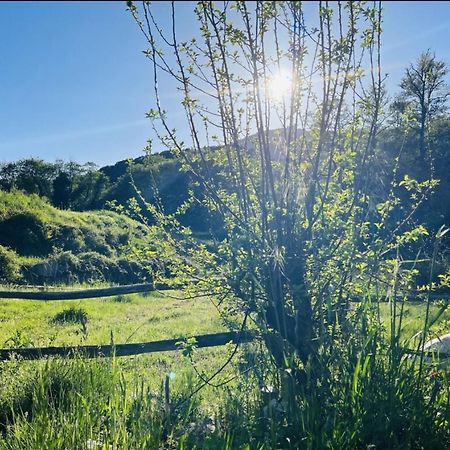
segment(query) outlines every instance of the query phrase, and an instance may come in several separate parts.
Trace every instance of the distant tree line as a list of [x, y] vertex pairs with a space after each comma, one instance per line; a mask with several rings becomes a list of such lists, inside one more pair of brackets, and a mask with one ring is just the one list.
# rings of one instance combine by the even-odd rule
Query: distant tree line
[[41, 159], [30, 158], [13, 162], [5, 163], [0, 166], [0, 188], [7, 191], [15, 189], [31, 194], [36, 194], [49, 199], [54, 206], [63, 209], [85, 210], [98, 209], [103, 206], [102, 199], [108, 188], [109, 183], [108, 179], [98, 168], [94, 163], [81, 164], [74, 162], [57, 161], [53, 163], [47, 162]]
[[[190, 189], [195, 189], [190, 174], [182, 169], [179, 163], [172, 158], [169, 152], [162, 153], [118, 162], [114, 165], [100, 168], [91, 162], [84, 164], [63, 161], [47, 162], [41, 159], [32, 158], [0, 164], [0, 189], [6, 191], [19, 190], [29, 194], [35, 194], [47, 198], [54, 207], [79, 211], [95, 210], [108, 208], [111, 203], [125, 207], [130, 199], [135, 197], [138, 190], [146, 201], [156, 203], [168, 214], [174, 213], [181, 205], [188, 201]], [[184, 214], [183, 222], [197, 230], [204, 230], [207, 225], [206, 211], [200, 204], [191, 205]], [[151, 216], [146, 217], [151, 221]]]

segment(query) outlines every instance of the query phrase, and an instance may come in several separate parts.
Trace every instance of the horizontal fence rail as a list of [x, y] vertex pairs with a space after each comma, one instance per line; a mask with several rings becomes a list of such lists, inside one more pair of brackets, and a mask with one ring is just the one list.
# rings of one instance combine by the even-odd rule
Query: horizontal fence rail
[[[450, 353], [441, 351], [437, 350], [439, 349], [435, 349], [433, 350], [424, 350], [423, 353], [424, 357], [430, 358], [437, 357], [441, 360], [445, 359], [450, 358]], [[420, 357], [421, 355], [421, 351], [414, 350], [408, 349], [404, 349], [404, 353], [410, 356], [411, 357], [415, 356], [416, 357]]]
[[[79, 356], [87, 358], [119, 356], [128, 356], [149, 353], [178, 350], [184, 347], [181, 344], [185, 338], [172, 339], [141, 343], [137, 343], [109, 345], [70, 346], [62, 347], [22, 348], [0, 349], [0, 360], [7, 360], [13, 357], [30, 360], [41, 359], [47, 357], [72, 357]], [[255, 337], [254, 333], [246, 332], [225, 332], [221, 333], [208, 334], [195, 336], [195, 348], [211, 347], [224, 345], [230, 342], [237, 344], [252, 341]]]
[[[151, 283], [135, 284], [110, 287], [83, 289], [68, 291], [45, 290], [43, 287], [29, 287], [35, 290], [0, 290], [0, 299], [14, 299], [37, 300], [47, 301], [62, 300], [74, 300], [89, 299], [137, 293], [151, 292], [156, 289], [163, 290], [168, 288], [163, 286], [159, 287]], [[431, 301], [442, 300], [450, 300], [450, 292], [437, 293], [433, 292], [429, 294], [421, 291], [396, 296], [398, 301], [404, 300], [409, 301], [426, 301], [429, 297]], [[361, 302], [366, 296], [360, 295], [358, 296], [350, 296], [350, 302]], [[378, 299], [373, 296], [372, 301], [389, 301], [388, 297], [381, 296]]]
[[[73, 358], [79, 356], [85, 358], [108, 357], [115, 356], [119, 357], [136, 355], [150, 353], [179, 350], [183, 348], [183, 343], [186, 338], [179, 338], [149, 342], [111, 345], [68, 346], [58, 347], [22, 348], [0, 349], [0, 361], [8, 360], [15, 357], [25, 360], [33, 360], [42, 359], [48, 357], [60, 357]], [[195, 337], [195, 348], [203, 348], [221, 346], [230, 343], [239, 344], [253, 341], [257, 337], [254, 333], [247, 331], [243, 332], [227, 332], [199, 335]], [[442, 361], [450, 357], [450, 353], [436, 350], [426, 350], [422, 353], [426, 357], [437, 357]], [[408, 349], [403, 349], [405, 355], [414, 356], [418, 357], [421, 353], [420, 351]]]
[[102, 288], [96, 288], [68, 291], [43, 291], [45, 290], [34, 291], [14, 290], [8, 291], [4, 290], [0, 291], [0, 299], [17, 299], [40, 300], [46, 301], [61, 300], [70, 300], [87, 299], [105, 297], [109, 297], [119, 295], [138, 293], [149, 292], [154, 290], [154, 285], [149, 283], [145, 284], [136, 284]]

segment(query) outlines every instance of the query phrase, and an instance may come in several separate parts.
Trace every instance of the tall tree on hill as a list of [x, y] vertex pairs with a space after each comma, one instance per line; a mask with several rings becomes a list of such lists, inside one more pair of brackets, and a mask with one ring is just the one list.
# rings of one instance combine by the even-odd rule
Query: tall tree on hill
[[55, 206], [59, 208], [64, 209], [70, 208], [71, 204], [72, 182], [67, 172], [62, 171], [53, 179], [53, 191], [52, 202]]
[[408, 105], [412, 107], [414, 113], [419, 126], [419, 155], [422, 161], [425, 162], [427, 151], [427, 142], [426, 138], [427, 130], [430, 120], [445, 111], [447, 107], [447, 100], [450, 93], [445, 78], [448, 72], [447, 64], [444, 61], [437, 59], [435, 54], [428, 50], [420, 55], [417, 59], [415, 63], [410, 65], [406, 70], [400, 84], [402, 90], [401, 97], [404, 101], [399, 103], [404, 107]]

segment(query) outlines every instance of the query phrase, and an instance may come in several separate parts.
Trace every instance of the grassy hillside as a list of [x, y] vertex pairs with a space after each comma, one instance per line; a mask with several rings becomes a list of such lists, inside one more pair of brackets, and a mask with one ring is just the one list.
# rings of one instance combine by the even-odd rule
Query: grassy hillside
[[[110, 211], [100, 211], [78, 212], [58, 209], [49, 204], [46, 200], [34, 194], [26, 194], [19, 191], [6, 192], [0, 190], [0, 256], [3, 260], [4, 273], [0, 272], [0, 277], [5, 281], [21, 280], [31, 283], [83, 282], [90, 280], [100, 280], [120, 282], [134, 281], [142, 275], [145, 269], [130, 257], [131, 251], [134, 247], [148, 244], [145, 227], [129, 218]], [[6, 269], [8, 261], [11, 269]]]

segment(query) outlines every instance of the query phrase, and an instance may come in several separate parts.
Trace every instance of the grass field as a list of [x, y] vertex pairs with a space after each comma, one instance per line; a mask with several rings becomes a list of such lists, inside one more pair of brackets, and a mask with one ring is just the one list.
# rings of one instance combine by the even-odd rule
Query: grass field
[[[284, 433], [298, 434], [315, 443], [311, 448], [325, 448], [325, 438], [338, 443], [336, 448], [350, 448], [351, 435], [337, 433], [344, 414], [359, 414], [360, 402], [373, 401], [379, 408], [394, 408], [389, 399], [375, 398], [378, 393], [390, 388], [383, 374], [368, 375], [359, 382], [367, 384], [365, 397], [354, 392], [355, 374], [348, 370], [341, 374], [343, 385], [353, 394], [340, 404], [344, 410], [336, 412], [331, 406], [327, 431], [312, 433], [316, 423], [322, 423], [323, 411], [317, 399], [304, 409], [298, 409], [292, 431], [283, 431], [287, 425], [277, 408], [276, 396], [265, 399], [257, 383], [258, 362], [254, 344], [242, 347], [232, 362], [213, 382], [221, 387], [206, 386], [197, 395], [190, 396], [203, 383], [196, 370], [206, 379], [225, 363], [233, 348], [221, 347], [195, 350], [191, 361], [179, 351], [110, 359], [76, 360], [16, 361], [0, 362], [0, 450], [125, 449], [149, 448], [246, 449], [299, 448], [281, 444]], [[218, 312], [209, 298], [185, 299], [182, 291], [164, 291], [107, 298], [71, 301], [0, 300], [0, 347], [99, 344], [137, 342], [183, 337], [225, 330]], [[421, 330], [426, 305], [409, 302], [404, 307], [404, 340]], [[387, 440], [375, 430], [385, 421], [381, 416], [375, 427], [372, 418], [361, 418], [350, 422], [371, 441], [378, 439], [382, 449]], [[405, 409], [405, 420], [421, 417], [421, 396], [411, 398], [409, 409]], [[434, 326], [433, 331], [438, 332], [448, 327], [450, 315], [447, 311]], [[379, 308], [388, 334], [390, 304], [382, 303]], [[432, 304], [431, 318], [439, 311], [440, 304]], [[234, 380], [238, 365], [242, 374]], [[253, 371], [251, 380], [246, 374], [250, 367]], [[170, 380], [170, 393], [163, 381]], [[273, 411], [263, 404], [275, 405]], [[434, 444], [428, 448], [441, 448]]]
[[[405, 302], [402, 314], [402, 340], [407, 342], [423, 329], [426, 312], [426, 304], [423, 302]], [[433, 323], [429, 331], [431, 337], [436, 337], [450, 332], [450, 308], [447, 307], [444, 312], [440, 315], [441, 308], [443, 307], [443, 303], [439, 302], [433, 302], [430, 308], [430, 322]], [[380, 303], [380, 314], [388, 334], [390, 331], [390, 309], [391, 307], [389, 303]], [[397, 306], [397, 314], [400, 315], [401, 309], [401, 304]], [[396, 325], [398, 328], [399, 319], [397, 317]]]
[[[149, 342], [158, 340], [189, 337], [195, 335], [225, 331], [217, 310], [209, 299], [184, 299], [182, 291], [144, 293], [96, 299], [59, 301], [0, 300], [0, 344], [1, 348], [110, 344], [112, 341], [117, 344], [126, 343]], [[185, 371], [189, 369], [191, 363], [180, 352], [176, 351], [131, 357], [119, 358], [118, 362], [121, 367], [135, 373], [151, 368], [153, 375], [150, 379], [154, 385], [158, 385], [167, 373]], [[220, 365], [227, 354], [223, 348], [218, 347], [209, 349], [196, 349], [196, 359], [203, 368], [213, 370], [216, 365]]]
[[[51, 301], [39, 301], [15, 299], [0, 299], [0, 348], [78, 345], [98, 345], [114, 343], [134, 343], [176, 338], [189, 337], [194, 335], [226, 331], [218, 311], [208, 298], [189, 299], [180, 291], [157, 291], [145, 294], [122, 295], [113, 297], [83, 300]], [[402, 324], [403, 338], [406, 341], [422, 329], [426, 309], [424, 303], [408, 302], [404, 304]], [[432, 335], [447, 333], [450, 326], [450, 312], [448, 308], [430, 329]], [[390, 308], [389, 303], [380, 303], [380, 313], [388, 334], [390, 326], [389, 320]], [[441, 304], [433, 303], [430, 310], [430, 315], [432, 322], [440, 310]], [[179, 359], [179, 352], [165, 353], [163, 358]], [[204, 353], [217, 353], [216, 349], [207, 349]], [[396, 308], [400, 312], [400, 304]]]
[[[146, 294], [136, 294], [85, 300], [51, 301], [13, 300], [8, 299], [0, 300], [0, 348], [37, 347], [51, 346], [116, 344], [146, 342], [177, 338], [187, 338], [194, 335], [226, 331], [218, 311], [209, 298], [186, 299], [186, 295], [181, 291], [157, 291]], [[117, 359], [117, 364], [127, 377], [138, 378], [143, 374], [146, 382], [154, 388], [159, 387], [167, 373], [187, 374], [193, 372], [192, 362], [179, 351], [131, 356]], [[425, 315], [425, 303], [407, 302], [404, 307], [402, 323], [402, 340], [405, 346], [415, 347], [412, 339], [422, 328]], [[206, 375], [212, 373], [225, 362], [231, 351], [221, 347], [203, 349], [196, 349], [193, 359], [197, 367], [201, 367]], [[448, 308], [430, 330], [432, 337], [450, 331], [450, 312]], [[389, 317], [390, 307], [389, 303], [380, 303], [380, 313], [388, 336], [390, 325]], [[431, 306], [430, 316], [432, 320], [440, 310], [440, 305], [436, 303]], [[234, 366], [230, 365], [220, 378], [225, 379], [233, 374]], [[30, 367], [41, 362], [24, 362], [23, 365]]]
[[[115, 343], [138, 342], [173, 338], [223, 330], [218, 312], [208, 299], [196, 299], [184, 300], [182, 292], [172, 291], [165, 293], [152, 292], [146, 295], [136, 294], [88, 300], [52, 301], [10, 300], [0, 300], [0, 342], [4, 345], [20, 331], [24, 340], [35, 346], [93, 344], [109, 344], [112, 336]], [[71, 309], [85, 311], [87, 320], [87, 333], [83, 332], [81, 324], [77, 322], [77, 317], [72, 320], [58, 320], [57, 315]]]
[[[98, 444], [107, 438], [103, 433], [101, 438], [95, 428], [102, 427], [100, 418], [114, 411], [126, 421], [129, 414], [133, 414], [134, 402], [145, 411], [139, 418], [137, 425], [145, 430], [146, 438], [135, 431], [123, 435], [113, 426], [108, 427], [116, 436], [113, 440], [120, 442], [120, 448], [158, 448], [162, 425], [160, 405], [164, 403], [162, 383], [170, 377], [170, 402], [176, 402], [197, 388], [201, 381], [195, 373], [196, 369], [206, 378], [224, 364], [233, 349], [223, 346], [209, 349], [196, 349], [191, 360], [178, 351], [111, 359], [76, 360], [18, 361], [0, 362], [0, 449], [47, 449], [50, 442], [53, 448], [118, 448]], [[0, 300], [0, 347], [94, 344], [109, 344], [112, 336], [115, 343], [138, 342], [183, 337], [225, 330], [217, 310], [209, 299], [184, 299], [181, 291], [169, 291], [76, 301], [52, 301]], [[185, 433], [193, 414], [206, 418], [215, 413], [231, 385], [219, 390], [207, 385], [193, 401], [187, 401], [184, 417], [174, 417], [174, 425]], [[13, 432], [6, 440], [2, 440], [2, 427], [16, 414], [20, 415]], [[216, 380], [220, 382], [235, 376], [239, 353], [233, 363], [226, 368]], [[64, 405], [55, 406], [47, 396], [64, 396]], [[49, 420], [47, 412], [51, 410], [58, 416]], [[88, 416], [82, 414], [86, 407], [93, 408]], [[39, 392], [47, 392], [46, 397], [39, 400]], [[25, 417], [34, 416], [31, 426]], [[68, 427], [72, 430], [74, 436], [68, 437]], [[146, 418], [151, 413], [154, 423]], [[80, 406], [80, 397], [86, 403]], [[72, 428], [67, 421], [76, 423]], [[83, 317], [87, 322], [83, 329]], [[41, 411], [44, 415], [37, 419]]]

